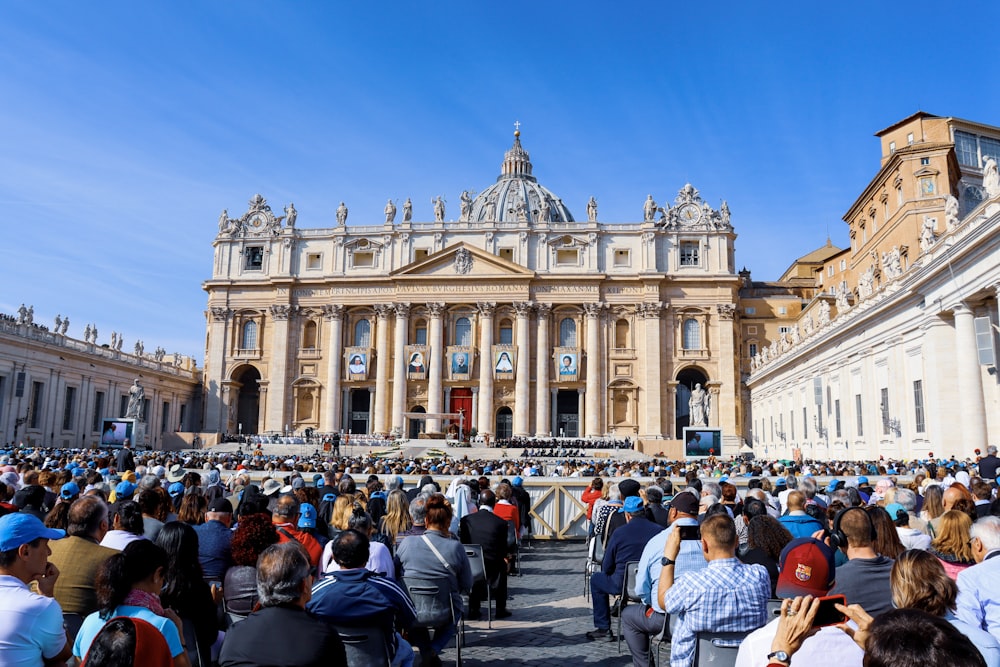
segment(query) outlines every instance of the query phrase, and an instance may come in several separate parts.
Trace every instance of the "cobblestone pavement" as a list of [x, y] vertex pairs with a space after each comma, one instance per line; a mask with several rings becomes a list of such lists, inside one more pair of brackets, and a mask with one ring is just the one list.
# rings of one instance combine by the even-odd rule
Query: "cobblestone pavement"
[[[489, 665], [531, 665], [535, 667], [568, 667], [581, 664], [615, 666], [631, 665], [631, 658], [626, 645], [622, 641], [622, 655], [618, 654], [617, 642], [586, 640], [585, 633], [593, 628], [592, 606], [583, 596], [583, 571], [586, 553], [585, 545], [581, 542], [534, 541], [530, 548], [524, 549], [522, 560], [522, 576], [509, 578], [511, 618], [493, 622], [493, 630], [489, 629], [485, 617], [485, 602], [483, 620], [466, 623], [466, 639], [462, 651], [463, 665], [470, 667]], [[445, 667], [455, 664], [455, 650], [453, 646], [440, 655]], [[617, 630], [617, 619], [612, 617], [612, 631]]]

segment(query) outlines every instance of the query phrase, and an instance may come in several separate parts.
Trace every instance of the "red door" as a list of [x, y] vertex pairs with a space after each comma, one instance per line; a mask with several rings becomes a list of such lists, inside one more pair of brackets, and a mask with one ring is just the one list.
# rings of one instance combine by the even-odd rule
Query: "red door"
[[[468, 431], [471, 423], [472, 409], [472, 392], [470, 388], [452, 388], [450, 395], [450, 403], [449, 412], [456, 413], [462, 413], [464, 416], [463, 437], [467, 436]], [[457, 417], [453, 423], [458, 424]]]

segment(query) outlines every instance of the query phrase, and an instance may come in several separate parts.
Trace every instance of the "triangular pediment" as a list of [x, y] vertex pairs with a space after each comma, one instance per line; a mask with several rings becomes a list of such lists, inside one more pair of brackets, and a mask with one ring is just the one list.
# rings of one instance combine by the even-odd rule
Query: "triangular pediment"
[[534, 272], [522, 266], [465, 243], [457, 243], [418, 261], [402, 267], [390, 275], [395, 278], [416, 278], [429, 277], [442, 278], [446, 277], [459, 279], [485, 277], [496, 278], [534, 278]]

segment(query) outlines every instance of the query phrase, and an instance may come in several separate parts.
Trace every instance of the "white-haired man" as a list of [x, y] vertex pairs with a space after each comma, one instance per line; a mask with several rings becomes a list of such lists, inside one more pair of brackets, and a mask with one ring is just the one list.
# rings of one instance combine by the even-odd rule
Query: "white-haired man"
[[987, 631], [1000, 640], [1000, 557], [1000, 517], [988, 516], [976, 521], [972, 526], [970, 543], [973, 554], [977, 564], [958, 573], [957, 580], [958, 588], [957, 605], [957, 614], [960, 619]]

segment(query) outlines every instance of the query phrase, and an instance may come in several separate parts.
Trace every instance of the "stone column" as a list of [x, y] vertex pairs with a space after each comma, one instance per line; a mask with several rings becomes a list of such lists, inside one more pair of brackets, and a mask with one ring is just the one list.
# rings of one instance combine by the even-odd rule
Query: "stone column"
[[[430, 319], [428, 336], [430, 353], [426, 362], [428, 366], [428, 394], [427, 409], [428, 413], [441, 413], [442, 385], [442, 371], [445, 353], [443, 342], [441, 317], [445, 310], [445, 303], [427, 303]], [[429, 433], [439, 433], [441, 429], [440, 418], [430, 417], [425, 421], [425, 430]]]
[[265, 431], [272, 430], [284, 431], [286, 423], [291, 427], [290, 422], [286, 418], [286, 393], [288, 373], [287, 366], [289, 347], [289, 321], [294, 312], [295, 306], [280, 304], [270, 306], [270, 311], [273, 328], [269, 353], [270, 359], [268, 377], [272, 380], [268, 413], [263, 427]]
[[635, 346], [642, 350], [645, 372], [643, 378], [643, 396], [639, 406], [641, 416], [639, 438], [659, 439], [663, 435], [663, 423], [661, 407], [661, 317], [662, 303], [643, 303], [637, 305], [637, 314], [643, 318], [643, 333], [642, 346]]
[[587, 396], [587, 391], [584, 389], [578, 389], [578, 437], [583, 437], [586, 435], [584, 431], [584, 425], [585, 421], [589, 416], [590, 409], [586, 400]]
[[370, 394], [369, 401], [369, 410], [368, 415], [367, 430], [368, 434], [374, 434], [375, 430], [374, 421], [375, 413], [372, 407], [374, 403], [373, 397], [370, 395], [376, 392], [375, 387], [367, 387]]
[[387, 415], [387, 410], [389, 395], [389, 319], [394, 312], [392, 304], [376, 304], [375, 308], [377, 316], [376, 347], [376, 380], [374, 400], [374, 408], [373, 433], [379, 433], [388, 432]]
[[[221, 387], [226, 374], [225, 353], [228, 340], [231, 334], [229, 326], [233, 313], [229, 308], [212, 306], [210, 310], [210, 317], [208, 327], [209, 348], [205, 365], [207, 374], [205, 380], [208, 387], [215, 386], [215, 391], [205, 392], [204, 431], [221, 432], [224, 428], [224, 417], [227, 409], [222, 400]], [[107, 400], [112, 410], [108, 413], [116, 413], [118, 409], [115, 403], [117, 396], [109, 392]]]
[[601, 371], [604, 354], [600, 344], [600, 316], [603, 309], [603, 302], [583, 304], [586, 315], [587, 336], [586, 357], [587, 361], [586, 368], [586, 426], [581, 436], [586, 437], [596, 437], [601, 435], [600, 404], [602, 392], [600, 386]]
[[351, 418], [350, 389], [346, 387], [342, 388], [341, 405], [342, 416], [341, 423], [341, 430], [346, 433], [351, 430], [352, 418]]
[[550, 389], [549, 407], [550, 405], [550, 433], [553, 437], [558, 435], [558, 412], [557, 408], [558, 404], [558, 388], [554, 387]]
[[410, 309], [409, 304], [394, 304], [396, 320], [395, 324], [392, 399], [392, 428], [398, 432], [401, 436], [405, 436], [405, 418], [403, 414], [406, 409], [406, 358], [405, 347], [407, 343], [408, 321]]
[[974, 324], [974, 313], [967, 304], [961, 302], [952, 307], [955, 321], [955, 339], [954, 343], [956, 367], [955, 376], [961, 407], [960, 419], [963, 445], [966, 449], [977, 448], [984, 450], [988, 444], [986, 438], [986, 423], [981, 374], [978, 358]]
[[532, 306], [531, 302], [521, 302], [513, 304], [516, 315], [517, 337], [517, 362], [515, 382], [514, 424], [513, 433], [514, 437], [526, 437], [530, 435], [529, 426], [530, 404], [530, 333], [529, 328]]
[[480, 395], [477, 415], [480, 434], [492, 434], [493, 430], [494, 392], [494, 381], [492, 357], [492, 351], [494, 327], [493, 319], [496, 303], [480, 302], [478, 306], [480, 317], [480, 360], [479, 364], [480, 374], [478, 391]]
[[551, 367], [549, 324], [552, 305], [545, 303], [538, 303], [536, 307], [537, 325], [536, 358], [536, 384], [535, 399], [536, 417], [535, 436], [541, 436], [550, 429], [552, 411], [549, 396], [549, 375]]
[[[740, 352], [737, 348], [735, 332], [735, 304], [721, 304], [717, 306], [718, 322], [718, 333], [719, 383], [717, 398], [711, 405], [710, 423], [722, 429], [724, 442], [727, 437], [739, 436], [742, 432], [738, 421], [739, 403], [739, 366]], [[710, 350], [711, 354], [715, 355], [716, 351]], [[710, 337], [707, 345], [711, 345]], [[738, 449], [730, 454], [738, 453]]]
[[666, 430], [665, 437], [669, 440], [674, 440], [679, 438], [676, 433], [676, 405], [677, 387], [680, 383], [676, 381], [666, 381], [664, 385], [668, 410], [666, 414], [665, 425]]
[[478, 419], [479, 415], [478, 411], [479, 407], [479, 397], [480, 389], [476, 387], [471, 388], [472, 394], [471, 419], [471, 423], [466, 426], [470, 430], [474, 428], [477, 430], [477, 435], [479, 432], [479, 424]]
[[327, 363], [327, 383], [325, 399], [324, 418], [321, 422], [321, 429], [330, 432], [338, 431], [342, 425], [342, 408], [343, 400], [341, 395], [343, 346], [343, 318], [345, 310], [342, 305], [323, 305], [322, 309], [323, 317], [329, 324], [329, 334], [326, 347]]

